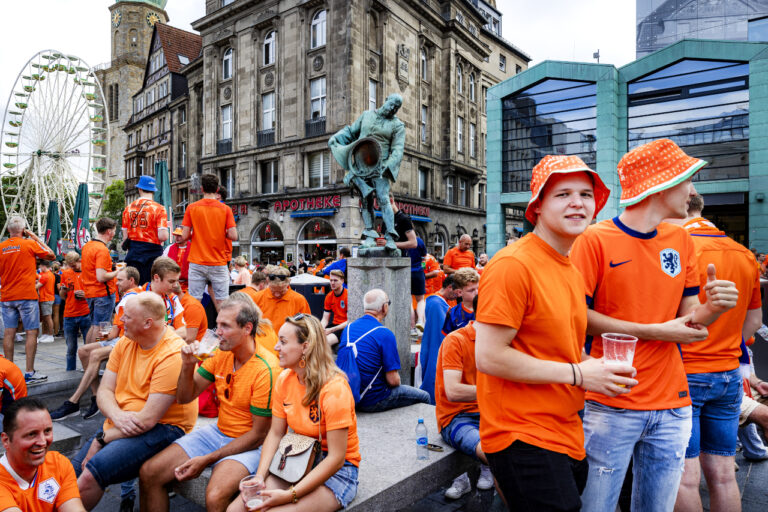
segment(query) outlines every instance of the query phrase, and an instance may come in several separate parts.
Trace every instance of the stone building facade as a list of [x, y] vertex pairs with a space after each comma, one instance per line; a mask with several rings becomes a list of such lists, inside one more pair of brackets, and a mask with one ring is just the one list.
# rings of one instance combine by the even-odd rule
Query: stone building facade
[[[303, 1], [207, 0], [206, 16], [192, 24], [203, 38], [202, 59], [187, 66], [190, 93], [186, 107], [189, 114], [187, 151], [199, 160], [195, 174], [216, 172], [229, 193], [226, 201], [235, 212], [241, 244], [234, 251], [262, 261], [295, 260], [300, 254], [311, 259], [333, 254], [338, 246], [357, 246], [362, 230], [358, 199], [342, 181], [344, 171], [332, 159], [327, 144], [330, 135], [355, 120], [365, 109], [380, 107], [387, 95], [397, 92], [405, 99], [398, 116], [406, 125], [405, 153], [393, 192], [400, 205], [414, 218], [416, 230], [431, 251], [440, 256], [464, 233], [472, 235], [476, 251], [484, 251], [486, 135], [485, 97], [487, 89], [527, 67], [528, 56], [500, 37], [500, 15], [489, 1], [482, 12], [472, 0], [313, 0]], [[181, 189], [195, 190], [196, 176], [184, 182], [173, 183], [179, 198]], [[497, 32], [487, 10], [498, 14]]]
[[105, 120], [109, 122], [110, 128], [109, 152], [107, 162], [106, 185], [117, 179], [123, 179], [125, 170], [123, 157], [128, 141], [128, 135], [122, 129], [129, 120], [133, 112], [133, 95], [141, 88], [154, 26], [158, 22], [167, 23], [168, 16], [164, 9], [168, 0], [117, 0], [110, 7], [111, 61], [95, 68], [95, 72], [104, 92], [103, 103], [106, 107]]

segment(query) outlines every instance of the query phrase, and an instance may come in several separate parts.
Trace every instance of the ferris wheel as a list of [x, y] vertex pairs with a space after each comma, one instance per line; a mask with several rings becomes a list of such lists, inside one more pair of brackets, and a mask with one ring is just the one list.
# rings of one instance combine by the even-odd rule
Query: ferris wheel
[[58, 201], [63, 234], [65, 238], [70, 231], [79, 182], [88, 184], [90, 217], [97, 217], [104, 192], [107, 158], [109, 150], [109, 132], [103, 90], [91, 68], [82, 59], [53, 50], [45, 50], [34, 55], [19, 73], [3, 114], [1, 146], [2, 154], [0, 194], [5, 221], [0, 232], [0, 236], [4, 235], [7, 222], [12, 214], [19, 214], [25, 217], [31, 229], [39, 234], [44, 233], [49, 200]]

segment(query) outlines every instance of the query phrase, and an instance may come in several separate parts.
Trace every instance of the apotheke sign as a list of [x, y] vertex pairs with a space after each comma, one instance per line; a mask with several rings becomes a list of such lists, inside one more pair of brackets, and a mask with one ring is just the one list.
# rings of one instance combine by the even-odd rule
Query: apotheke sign
[[274, 212], [292, 211], [315, 210], [338, 208], [341, 206], [341, 195], [327, 195], [325, 196], [291, 199], [287, 199], [280, 201], [274, 201]]

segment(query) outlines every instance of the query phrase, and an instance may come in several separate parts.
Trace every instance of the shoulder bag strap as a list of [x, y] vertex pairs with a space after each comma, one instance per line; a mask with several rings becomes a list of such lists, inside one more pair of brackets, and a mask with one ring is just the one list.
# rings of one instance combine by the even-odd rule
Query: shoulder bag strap
[[[371, 329], [355, 340], [355, 342], [351, 343], [355, 359], [356, 359], [358, 354], [356, 346], [358, 342], [369, 334], [378, 329], [382, 328], [384, 327], [380, 325]], [[369, 382], [366, 388], [360, 395], [361, 400], [367, 392], [372, 386], [378, 376], [383, 368], [381, 365], [373, 378]], [[349, 338], [349, 328], [347, 328], [347, 344], [350, 345]]]

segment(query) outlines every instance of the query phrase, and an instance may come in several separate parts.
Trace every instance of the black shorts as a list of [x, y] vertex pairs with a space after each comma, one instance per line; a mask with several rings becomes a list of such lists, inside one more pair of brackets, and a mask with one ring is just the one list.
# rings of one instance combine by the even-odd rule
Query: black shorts
[[426, 291], [426, 282], [425, 275], [423, 270], [413, 271], [412, 269], [411, 274], [411, 295], [417, 295], [415, 296], [425, 295]]
[[580, 495], [586, 484], [588, 473], [588, 464], [586, 458], [580, 461], [573, 459], [567, 455], [544, 449], [518, 440], [500, 452], [486, 454], [490, 467], [510, 510], [523, 512], [554, 511], [579, 511], [581, 507]]

